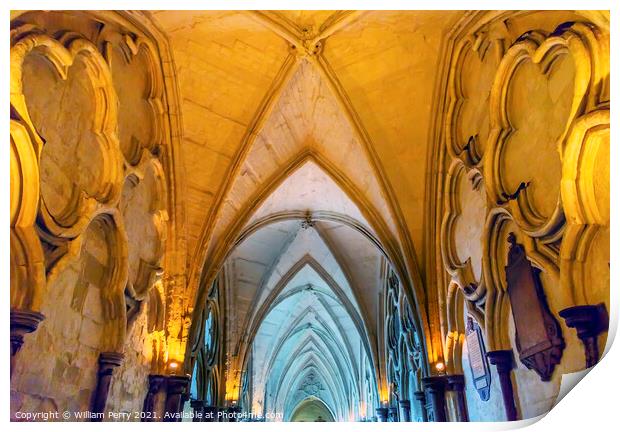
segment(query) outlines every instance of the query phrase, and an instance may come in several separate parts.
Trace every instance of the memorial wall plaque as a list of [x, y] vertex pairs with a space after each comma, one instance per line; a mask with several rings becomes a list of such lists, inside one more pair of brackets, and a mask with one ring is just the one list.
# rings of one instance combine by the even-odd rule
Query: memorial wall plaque
[[481, 330], [477, 323], [471, 317], [467, 317], [466, 337], [469, 362], [474, 385], [482, 401], [486, 401], [490, 398], [491, 375]]
[[514, 233], [510, 233], [508, 239], [511, 245], [508, 254], [508, 264], [505, 269], [506, 273], [507, 289], [509, 295], [516, 332], [516, 343], [520, 360], [527, 367], [536, 371], [543, 381], [549, 381], [551, 377], [556, 364], [560, 362], [565, 344], [561, 333], [561, 329], [558, 322], [550, 312], [540, 278], [540, 270], [532, 266], [526, 255], [524, 247], [517, 243]]

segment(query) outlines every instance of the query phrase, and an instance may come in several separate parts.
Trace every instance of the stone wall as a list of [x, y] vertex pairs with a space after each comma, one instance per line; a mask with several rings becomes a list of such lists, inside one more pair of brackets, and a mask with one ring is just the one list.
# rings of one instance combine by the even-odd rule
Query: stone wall
[[[467, 384], [466, 394], [471, 420], [504, 420], [505, 416], [497, 374], [492, 366], [491, 398], [486, 402], [481, 401], [473, 385], [466, 345], [462, 347], [465, 320], [469, 314], [480, 324], [488, 351], [512, 349], [515, 361], [512, 377], [518, 418], [531, 418], [548, 412], [554, 405], [564, 374], [585, 369], [584, 348], [575, 331], [559, 315], [562, 310], [578, 305], [604, 305], [609, 311], [609, 138], [609, 67], [609, 30], [589, 21], [589, 17], [567, 12], [513, 12], [488, 14], [458, 30], [450, 57], [443, 122], [444, 147], [440, 147], [445, 173], [439, 199], [444, 212], [439, 237], [446, 277], [439, 291], [445, 305], [442, 319], [447, 348], [445, 352], [449, 373], [464, 373]], [[550, 313], [559, 324], [565, 347], [549, 381], [545, 381], [521, 360], [506, 279], [509, 233], [514, 233], [533, 266], [541, 271], [540, 279]], [[449, 287], [454, 284], [461, 293], [456, 298]], [[604, 331], [599, 342], [602, 351], [606, 335]]]
[[[12, 371], [11, 390], [11, 412], [14, 419], [17, 412], [84, 412], [91, 409], [101, 353], [123, 353], [124, 360], [114, 373], [106, 409], [118, 412], [141, 411], [147, 388], [147, 376], [163, 368], [164, 287], [152, 288], [161, 277], [169, 219], [169, 165], [165, 148], [169, 138], [161, 65], [155, 43], [116, 13], [48, 12], [25, 12], [11, 21], [11, 141], [22, 154], [32, 158], [17, 157], [11, 173], [37, 179], [32, 187], [13, 193], [23, 211], [32, 211], [31, 216], [11, 219], [12, 238], [22, 239], [25, 256], [41, 257], [44, 274], [34, 286], [17, 278], [11, 284], [12, 311], [31, 310], [45, 315], [34, 334], [26, 334]], [[24, 207], [28, 192], [36, 206]], [[22, 229], [35, 235], [21, 235]], [[12, 267], [18, 264], [12, 255]]]

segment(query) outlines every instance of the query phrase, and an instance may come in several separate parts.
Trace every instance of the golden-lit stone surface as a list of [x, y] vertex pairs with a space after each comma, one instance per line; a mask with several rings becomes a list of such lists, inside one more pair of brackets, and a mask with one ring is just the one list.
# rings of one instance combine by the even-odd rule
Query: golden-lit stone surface
[[[265, 354], [270, 348], [263, 340], [278, 336], [278, 318], [266, 319], [267, 330], [258, 331], [285, 281], [323, 278], [341, 290], [355, 325], [342, 332], [359, 331], [362, 355], [378, 387], [364, 397], [390, 399], [384, 302], [389, 268], [403, 287], [401, 299], [414, 312], [423, 363], [407, 385], [418, 388], [437, 362], [444, 362], [448, 373], [464, 373], [471, 420], [504, 420], [503, 405], [497, 377], [493, 375], [490, 402], [481, 402], [472, 383], [464, 326], [468, 314], [480, 324], [488, 350], [512, 349], [517, 363], [513, 375], [521, 419], [546, 413], [554, 404], [563, 374], [584, 369], [584, 349], [574, 330], [558, 317], [566, 347], [549, 383], [520, 362], [505, 274], [511, 232], [540, 272], [541, 282], [552, 315], [572, 306], [604, 304], [609, 312], [610, 152], [609, 12], [588, 11], [13, 11], [11, 15], [11, 310], [41, 312], [45, 318], [25, 336], [13, 359], [10, 411], [88, 410], [97, 384], [98, 359], [102, 352], [124, 353], [123, 363], [114, 370], [107, 408], [127, 413], [142, 410], [150, 375], [191, 373], [200, 356], [200, 392], [220, 406], [242, 398], [242, 378], [253, 353]], [[208, 303], [218, 324], [216, 351], [205, 353], [204, 314]], [[358, 407], [339, 416], [356, 420], [373, 407]], [[449, 419], [456, 419], [456, 404], [449, 402]], [[160, 391], [155, 409], [163, 409]], [[258, 332], [263, 342], [251, 345]], [[601, 350], [607, 334], [598, 336]]]

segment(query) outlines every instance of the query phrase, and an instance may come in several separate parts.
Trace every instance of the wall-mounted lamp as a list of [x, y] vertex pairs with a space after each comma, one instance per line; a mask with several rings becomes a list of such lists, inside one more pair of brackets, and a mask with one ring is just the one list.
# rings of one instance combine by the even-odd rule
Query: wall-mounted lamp
[[175, 374], [178, 370], [179, 366], [179, 363], [175, 361], [170, 361], [168, 365], [168, 368], [171, 374]]
[[435, 369], [440, 373], [445, 371], [445, 364], [442, 362], [440, 361], [435, 364]]

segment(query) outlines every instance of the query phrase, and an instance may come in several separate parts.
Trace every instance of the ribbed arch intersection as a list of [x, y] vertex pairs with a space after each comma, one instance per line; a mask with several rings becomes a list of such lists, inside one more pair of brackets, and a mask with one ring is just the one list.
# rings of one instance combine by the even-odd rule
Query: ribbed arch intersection
[[226, 380], [225, 401], [239, 401], [243, 411], [268, 419], [290, 421], [298, 408], [309, 400], [322, 404], [333, 419], [339, 421], [355, 421], [372, 417], [385, 381], [381, 346], [382, 294], [389, 268], [393, 268], [393, 248], [386, 247], [377, 224], [369, 222], [360, 206], [337, 180], [325, 172], [322, 164], [309, 158], [263, 197], [253, 211], [245, 215], [216, 278], [225, 299], [226, 326], [224, 330], [225, 344], [229, 361]]

